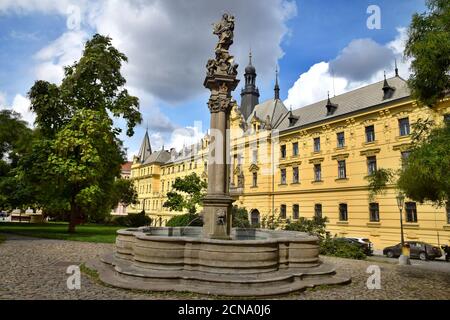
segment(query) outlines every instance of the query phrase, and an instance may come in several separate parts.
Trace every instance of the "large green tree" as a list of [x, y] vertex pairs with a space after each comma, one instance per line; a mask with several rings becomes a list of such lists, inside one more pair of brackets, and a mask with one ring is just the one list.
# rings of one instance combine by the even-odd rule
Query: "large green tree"
[[[34, 141], [30, 154], [23, 159], [21, 166], [23, 179], [34, 186], [37, 200], [47, 213], [67, 212], [70, 220], [68, 232], [74, 232], [77, 224], [87, 220], [89, 216], [106, 214], [119, 201], [117, 189], [121, 189], [124, 196], [128, 196], [134, 192], [124, 192], [124, 184], [120, 180], [120, 168], [125, 156], [119, 136], [121, 129], [114, 126], [112, 117], [126, 119], [127, 135], [132, 136], [135, 125], [141, 122], [138, 98], [130, 95], [124, 87], [126, 81], [120, 71], [122, 64], [127, 61], [127, 57], [112, 46], [110, 38], [96, 34], [86, 45], [81, 59], [65, 69], [65, 76], [60, 86], [44, 81], [36, 81], [29, 93], [31, 108], [36, 114], [35, 124], [39, 133], [39, 138]], [[127, 185], [132, 189], [132, 184]]]
[[397, 183], [398, 187], [403, 190], [408, 197], [419, 202], [430, 201], [439, 206], [449, 201], [450, 197], [450, 123], [441, 127], [429, 128], [430, 124], [419, 123], [416, 127], [415, 132], [422, 132], [414, 138], [413, 148], [403, 168], [399, 173], [399, 177]]
[[31, 205], [33, 200], [26, 185], [22, 185], [19, 179], [17, 179], [17, 166], [19, 161], [29, 149], [33, 133], [28, 127], [26, 122], [22, 120], [20, 114], [11, 110], [0, 110], [0, 208], [6, 208], [10, 209], [23, 204]]
[[173, 185], [173, 191], [167, 192], [167, 201], [163, 205], [164, 207], [168, 207], [170, 210], [179, 211], [187, 210], [189, 214], [195, 214], [197, 210], [197, 206], [201, 204], [202, 199], [205, 195], [205, 191], [207, 187], [207, 183], [203, 180], [197, 175], [197, 174], [193, 173], [182, 178], [177, 177]]
[[427, 0], [428, 12], [414, 15], [408, 31], [408, 38], [405, 50], [405, 56], [413, 59], [411, 66], [413, 73], [409, 80], [409, 85], [415, 98], [427, 105], [433, 105], [446, 94], [448, 94], [450, 89], [450, 1], [446, 0]]

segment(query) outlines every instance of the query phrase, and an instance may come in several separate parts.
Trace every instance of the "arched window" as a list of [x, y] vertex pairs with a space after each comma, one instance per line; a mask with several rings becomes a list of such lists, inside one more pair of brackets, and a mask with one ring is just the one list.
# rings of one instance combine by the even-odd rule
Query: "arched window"
[[251, 225], [254, 226], [259, 225], [260, 221], [260, 214], [258, 210], [256, 209], [255, 209], [251, 211]]

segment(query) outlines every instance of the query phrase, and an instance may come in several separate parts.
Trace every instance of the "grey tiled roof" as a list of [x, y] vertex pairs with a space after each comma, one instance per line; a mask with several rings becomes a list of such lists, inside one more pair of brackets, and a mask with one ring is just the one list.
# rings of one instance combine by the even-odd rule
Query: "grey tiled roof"
[[255, 106], [253, 113], [248, 117], [247, 122], [249, 125], [255, 114], [261, 121], [265, 122], [268, 115], [270, 118], [271, 127], [275, 127], [279, 121], [283, 118], [283, 115], [287, 113], [287, 109], [281, 100], [277, 99], [270, 99]]
[[156, 151], [152, 153], [144, 160], [144, 164], [157, 163], [165, 163], [170, 160], [171, 156], [169, 152], [165, 150], [159, 150], [161, 151]]
[[383, 84], [384, 80], [331, 98], [331, 102], [338, 105], [337, 110], [331, 115], [327, 115], [327, 99], [297, 109], [292, 111], [293, 115], [300, 118], [293, 126], [289, 127], [289, 111], [284, 117], [277, 127], [281, 131], [300, 127], [327, 119], [331, 119], [337, 117], [384, 103], [408, 97], [411, 95], [410, 91], [405, 80], [397, 76], [387, 79], [388, 85], [395, 88], [393, 95], [388, 99], [383, 99]]

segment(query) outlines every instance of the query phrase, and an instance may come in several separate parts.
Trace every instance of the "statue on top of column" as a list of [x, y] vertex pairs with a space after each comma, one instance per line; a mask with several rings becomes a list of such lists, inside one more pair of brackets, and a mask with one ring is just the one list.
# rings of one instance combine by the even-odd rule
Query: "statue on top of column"
[[215, 59], [209, 59], [206, 66], [207, 70], [207, 76], [212, 77], [216, 74], [222, 74], [235, 76], [237, 73], [238, 64], [234, 63], [234, 57], [230, 55], [228, 51], [232, 43], [233, 45], [234, 29], [234, 17], [228, 13], [224, 13], [221, 20], [217, 23], [213, 24], [213, 34], [217, 35], [219, 39], [215, 49]]
[[234, 17], [228, 13], [224, 13], [220, 22], [214, 24], [213, 33], [219, 37], [219, 41], [216, 47], [216, 52], [224, 50], [228, 51], [229, 47], [233, 44], [234, 28]]

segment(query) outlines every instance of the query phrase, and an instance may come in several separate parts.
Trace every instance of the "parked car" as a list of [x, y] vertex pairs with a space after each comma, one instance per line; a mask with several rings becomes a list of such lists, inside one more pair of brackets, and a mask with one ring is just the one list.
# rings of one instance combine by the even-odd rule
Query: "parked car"
[[369, 240], [371, 239], [366, 238], [350, 237], [346, 239], [350, 239], [359, 243], [363, 245], [368, 245], [368, 248], [371, 249], [366, 251], [370, 252], [365, 254], [369, 255], [372, 255], [373, 253], [373, 243]]
[[445, 256], [445, 260], [448, 262], [450, 262], [450, 246], [448, 245], [442, 245], [441, 247], [444, 252]]
[[[417, 258], [424, 261], [427, 260], [433, 260], [442, 256], [442, 253], [439, 247], [423, 242], [415, 241], [409, 241], [404, 244], [409, 244], [410, 248], [410, 258]], [[397, 244], [397, 245], [384, 248], [383, 250], [383, 254], [390, 258], [398, 257], [401, 255], [402, 251], [401, 243]]]
[[359, 246], [366, 255], [372, 255], [373, 251], [372, 246], [370, 242], [356, 240], [360, 238], [337, 238], [334, 240], [339, 241], [341, 241], [358, 246]]

